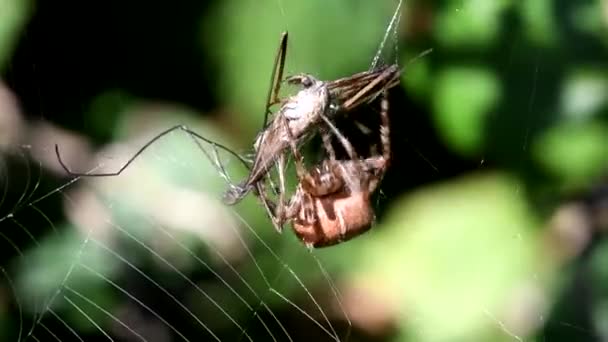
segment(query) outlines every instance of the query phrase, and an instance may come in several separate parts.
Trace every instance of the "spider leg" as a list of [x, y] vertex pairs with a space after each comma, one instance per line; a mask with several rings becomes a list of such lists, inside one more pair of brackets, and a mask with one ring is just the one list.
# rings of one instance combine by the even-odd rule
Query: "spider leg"
[[321, 117], [325, 122], [331, 131], [335, 134], [346, 151], [351, 161], [353, 161], [349, 166], [353, 168], [349, 170], [345, 170], [345, 166], [341, 164], [337, 164], [337, 169], [339, 170], [334, 171], [334, 177], [341, 180], [346, 186], [348, 191], [353, 191], [360, 188], [361, 177], [364, 173], [358, 156], [352, 145], [338, 130], [325, 115], [321, 115]]
[[[256, 184], [255, 188], [258, 196], [258, 197], [262, 203], [268, 215], [271, 220], [274, 227], [280, 234], [282, 231], [282, 225], [278, 223], [275, 213], [279, 210], [280, 211], [275, 203], [271, 201], [262, 182], [261, 181]], [[281, 203], [278, 204], [279, 208]]]
[[293, 220], [297, 218], [298, 214], [302, 208], [305, 195], [301, 187], [298, 187], [295, 193], [292, 197], [285, 211], [285, 220]]
[[285, 183], [285, 154], [281, 154], [278, 158], [276, 163], [279, 180], [278, 203], [275, 213], [275, 218], [276, 224], [280, 227], [279, 231], [281, 231], [286, 218], [285, 211], [286, 207], [285, 198], [285, 194], [286, 190]]
[[344, 185], [344, 179], [341, 168], [339, 167], [340, 163], [331, 161], [329, 162], [325, 162], [320, 166], [305, 174], [304, 177], [300, 178], [300, 183], [303, 190], [307, 193], [315, 197], [322, 197], [339, 191]]
[[316, 212], [315, 201], [312, 195], [308, 193], [303, 193], [302, 204], [303, 214], [304, 212], [303, 218], [305, 225], [314, 225], [317, 220], [317, 216]]
[[331, 136], [328, 131], [324, 130], [322, 130], [320, 134], [321, 134], [322, 140], [324, 147], [324, 148], [329, 156], [329, 159], [332, 160], [332, 161], [336, 159], [335, 152], [335, 151], [331, 143]]
[[391, 152], [390, 137], [390, 125], [388, 113], [389, 111], [389, 107], [388, 92], [385, 90], [381, 99], [380, 105], [381, 107], [380, 117], [381, 117], [380, 137], [382, 148], [382, 155], [387, 163], [390, 159]]
[[390, 135], [389, 114], [388, 116], [389, 106], [388, 95], [385, 90], [381, 99], [380, 105], [381, 109], [380, 113], [381, 121], [380, 130], [381, 154], [381, 158], [369, 158], [364, 161], [366, 172], [372, 172], [375, 177], [371, 177], [368, 187], [368, 192], [374, 192], [380, 182], [387, 168], [390, 161], [391, 152]]
[[282, 116], [282, 121], [284, 125], [287, 136], [288, 141], [294, 157], [294, 162], [298, 179], [300, 179], [307, 173], [303, 164], [303, 158], [298, 149], [297, 146], [296, 140], [289, 126], [288, 119], [284, 116]]

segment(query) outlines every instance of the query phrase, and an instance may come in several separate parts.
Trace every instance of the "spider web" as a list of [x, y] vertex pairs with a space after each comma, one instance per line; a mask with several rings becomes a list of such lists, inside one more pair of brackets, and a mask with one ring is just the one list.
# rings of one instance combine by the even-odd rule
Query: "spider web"
[[[218, 200], [226, 185], [211, 158], [216, 151], [201, 152], [202, 144], [196, 144], [186, 133], [171, 133], [150, 147], [119, 176], [102, 178], [75, 178], [66, 182], [54, 156], [53, 142], [58, 142], [70, 165], [84, 165], [81, 155], [91, 154], [89, 148], [81, 139], [48, 123], [42, 122], [24, 126], [32, 140], [26, 144], [14, 144], [6, 150], [1, 169], [3, 186], [0, 218], [2, 249], [11, 263], [0, 268], [5, 284], [3, 297], [9, 298], [14, 305], [6, 323], [18, 327], [16, 336], [1, 336], [5, 340], [28, 341], [79, 341], [100, 340], [120, 341], [271, 340], [275, 341], [315, 339], [341, 341], [350, 339], [352, 324], [342, 301], [335, 267], [323, 260], [323, 252], [309, 251], [288, 232], [276, 234], [267, 219], [256, 214], [261, 209], [255, 199], [248, 198], [239, 210], [223, 206]], [[138, 130], [137, 138], [109, 146], [87, 161], [96, 166], [87, 171], [93, 173], [116, 169], [154, 134], [165, 127], [166, 119]], [[396, 32], [402, 10], [399, 1], [370, 67], [376, 67], [387, 42], [391, 40], [397, 49]], [[221, 155], [228, 174], [245, 177], [243, 167], [228, 155]], [[196, 131], [209, 130], [207, 125], [193, 122], [189, 127]], [[130, 125], [140, 125], [142, 118], [134, 114]], [[207, 131], [205, 137], [213, 137], [213, 131]], [[48, 216], [59, 211], [61, 216]]]

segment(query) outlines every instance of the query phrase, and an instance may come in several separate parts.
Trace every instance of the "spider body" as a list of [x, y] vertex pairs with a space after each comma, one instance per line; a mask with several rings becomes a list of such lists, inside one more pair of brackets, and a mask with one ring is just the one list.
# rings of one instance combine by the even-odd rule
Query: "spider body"
[[381, 109], [380, 113], [381, 123], [379, 134], [382, 149], [381, 153], [373, 155], [364, 159], [359, 158], [350, 142], [328, 121], [328, 126], [338, 138], [349, 156], [349, 160], [336, 160], [334, 152], [330, 144], [326, 142], [325, 148], [330, 156], [300, 177], [300, 181], [287, 209], [284, 217], [279, 216], [278, 222], [291, 221], [293, 230], [298, 238], [309, 248], [316, 248], [334, 245], [351, 239], [368, 231], [376, 218], [371, 203], [371, 197], [383, 178], [390, 161], [389, 119], [388, 114], [389, 105], [386, 91], [381, 101]]
[[381, 156], [360, 160], [326, 160], [319, 166], [314, 168], [303, 178], [298, 186], [288, 210], [288, 215], [292, 215], [292, 227], [297, 237], [309, 248], [316, 248], [330, 246], [346, 241], [366, 232], [371, 228], [375, 218], [374, 210], [371, 204], [371, 198], [386, 167], [387, 161]]

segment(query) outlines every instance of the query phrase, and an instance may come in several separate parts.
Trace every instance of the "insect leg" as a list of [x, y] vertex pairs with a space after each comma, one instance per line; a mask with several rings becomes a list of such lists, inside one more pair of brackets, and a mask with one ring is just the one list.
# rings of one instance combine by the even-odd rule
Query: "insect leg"
[[263, 130], [266, 126], [271, 106], [279, 102], [278, 94], [280, 90], [281, 83], [283, 76], [284, 67], [285, 63], [287, 50], [288, 35], [287, 31], [282, 33], [279, 46], [275, 59], [271, 76], [271, 85], [268, 92], [266, 100], [266, 104], [262, 129]]
[[276, 212], [282, 210], [276, 207], [281, 207], [282, 204], [280, 202], [278, 205], [272, 202], [269, 197], [265, 187], [264, 188], [263, 182], [259, 181], [255, 186], [256, 192], [274, 226], [276, 230], [280, 233], [282, 232], [282, 224], [279, 224], [277, 219]]
[[[155, 142], [164, 136], [176, 130], [181, 130], [187, 133], [196, 141], [196, 139], [203, 141], [211, 145], [215, 148], [219, 148], [233, 155], [239, 160], [248, 168], [249, 166], [247, 161], [237, 153], [226, 147], [209, 139], [206, 138], [183, 125], [177, 125], [161, 132], [147, 142], [137, 151], [134, 154], [129, 160], [116, 171], [112, 172], [94, 173], [85, 173], [72, 171], [63, 160], [60, 153], [59, 146], [55, 143], [55, 151], [57, 159], [60, 165], [68, 175], [75, 177], [97, 177], [118, 176], [138, 157]], [[203, 149], [201, 145], [197, 143], [197, 144], [207, 156], [211, 160], [208, 153]]]
[[288, 119], [284, 116], [282, 116], [282, 122], [285, 126], [287, 135], [287, 138], [294, 156], [294, 162], [298, 179], [300, 179], [307, 173], [303, 164], [303, 158], [298, 149], [295, 137], [293, 135], [289, 126]]

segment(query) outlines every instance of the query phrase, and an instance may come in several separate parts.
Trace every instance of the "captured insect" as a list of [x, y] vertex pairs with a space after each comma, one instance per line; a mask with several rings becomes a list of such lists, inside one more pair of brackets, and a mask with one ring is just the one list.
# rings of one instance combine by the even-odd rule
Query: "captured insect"
[[[254, 143], [255, 155], [253, 165], [247, 179], [238, 185], [233, 186], [224, 194], [224, 203], [231, 205], [235, 204], [243, 198], [250, 190], [257, 186], [276, 161], [279, 172], [284, 169], [285, 159], [285, 150], [290, 148], [295, 160], [297, 172], [301, 175], [305, 172], [301, 165], [302, 158], [298, 150], [298, 144], [313, 132], [315, 127], [322, 121], [327, 121], [341, 114], [346, 113], [363, 104], [371, 102], [383, 92], [399, 84], [400, 68], [395, 64], [382, 67], [332, 81], [321, 81], [308, 74], [300, 74], [285, 79], [287, 83], [300, 85], [302, 89], [294, 95], [284, 100], [279, 99], [278, 94], [281, 86], [287, 48], [287, 33], [283, 33], [272, 73], [272, 84], [267, 97], [263, 130], [258, 135]], [[270, 123], [266, 125], [270, 108], [276, 104], [281, 104]], [[279, 193], [283, 192], [285, 184], [281, 182]]]
[[[270, 87], [266, 102], [263, 130], [257, 136], [254, 144], [255, 156], [247, 179], [238, 185], [231, 184], [219, 159], [208, 156], [215, 164], [220, 174], [227, 180], [230, 187], [223, 196], [224, 204], [231, 205], [238, 203], [251, 189], [262, 202], [277, 231], [281, 231], [284, 223], [291, 220], [296, 233], [307, 246], [319, 247], [338, 243], [366, 231], [372, 223], [374, 215], [369, 201], [388, 165], [388, 154], [361, 159], [357, 157], [349, 143], [332, 124], [333, 119], [375, 99], [383, 93], [382, 105], [383, 129], [388, 133], [388, 121], [384, 119], [388, 110], [387, 90], [398, 85], [401, 71], [396, 63], [331, 81], [321, 81], [308, 74], [299, 74], [282, 80], [286, 54], [288, 33], [284, 32], [282, 36], [273, 68]], [[211, 145], [216, 153], [217, 147], [230, 153], [241, 161], [244, 165], [249, 166], [248, 161], [230, 149], [206, 138], [182, 125], [177, 125], [160, 133], [145, 144], [117, 172], [99, 173], [75, 173], [63, 162], [57, 144], [55, 149], [58, 160], [64, 170], [72, 176], [116, 176], [129, 166], [140, 154], [157, 140], [175, 130], [181, 130], [187, 133], [198, 143], [197, 139]], [[319, 128], [329, 157], [308, 171], [304, 168], [303, 159], [298, 148], [303, 141]], [[295, 193], [288, 202], [285, 198], [286, 191], [284, 177], [287, 149], [293, 154], [299, 183]], [[278, 197], [277, 203], [273, 202], [267, 192], [265, 184], [268, 173], [275, 163], [279, 178], [279, 188], [272, 187]], [[337, 160], [329, 142], [331, 138], [328, 128], [337, 136], [348, 153], [350, 160]], [[281, 101], [278, 94], [282, 82], [299, 85], [301, 89], [294, 95]], [[271, 107], [280, 104], [271, 122], [267, 124]], [[389, 154], [388, 135], [382, 149]], [[326, 127], [320, 127], [323, 121]]]

